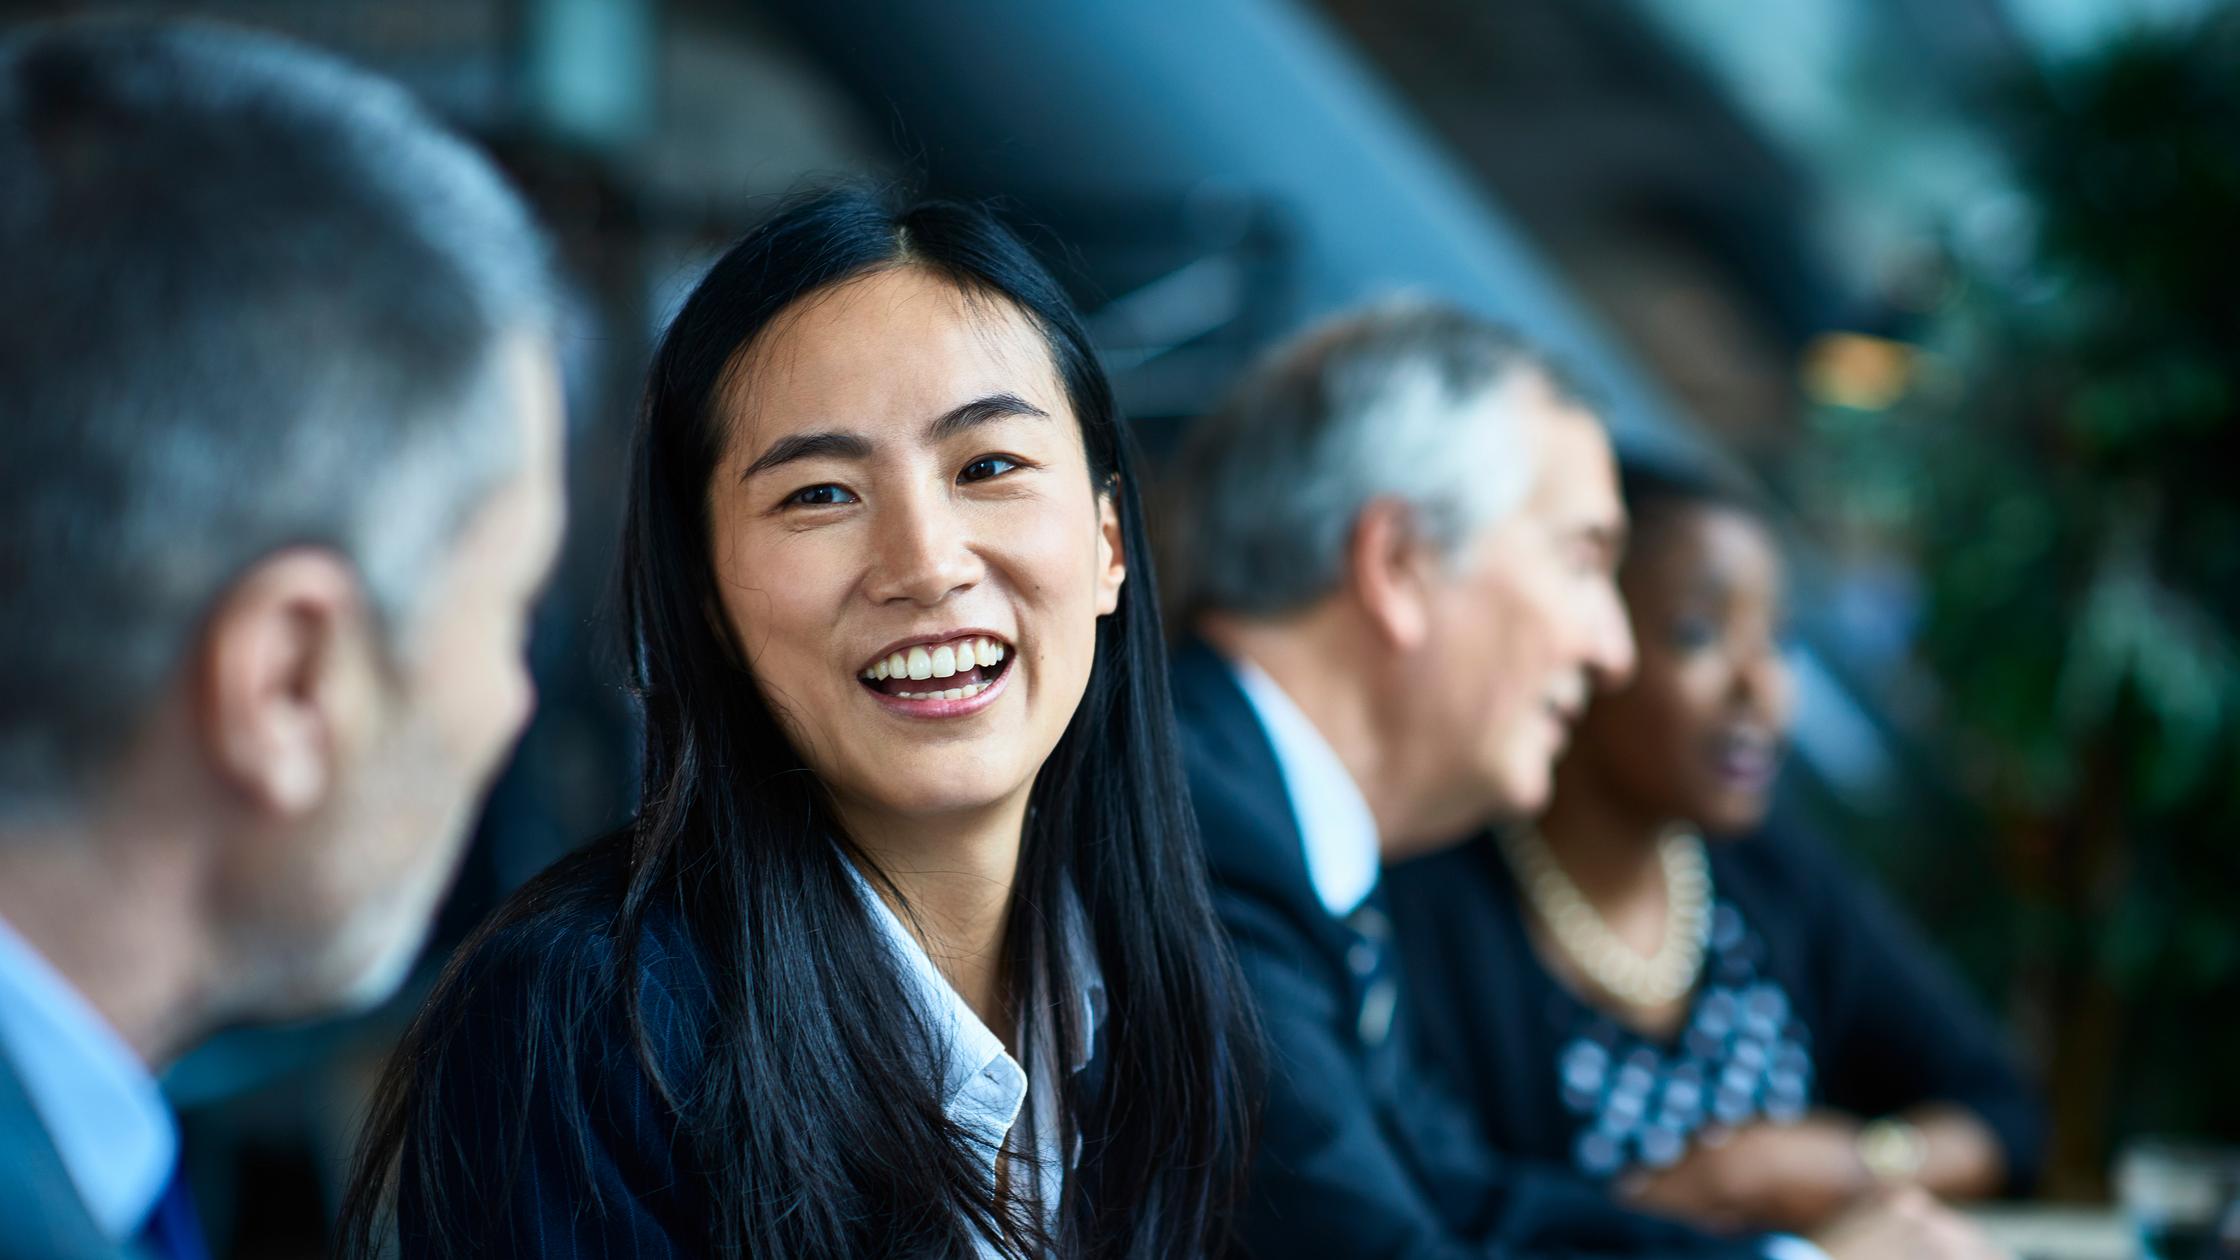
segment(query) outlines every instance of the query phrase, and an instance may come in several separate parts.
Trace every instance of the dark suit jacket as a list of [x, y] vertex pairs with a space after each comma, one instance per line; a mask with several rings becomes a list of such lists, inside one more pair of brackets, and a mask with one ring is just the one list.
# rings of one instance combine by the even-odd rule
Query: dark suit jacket
[[139, 1260], [140, 1251], [111, 1243], [96, 1226], [12, 1065], [0, 1054], [0, 1260]]
[[[612, 925], [625, 881], [628, 836], [599, 841], [540, 876], [508, 902], [509, 913], [471, 944], [454, 981], [447, 978], [423, 1019], [453, 1032], [420, 1050], [423, 1076], [409, 1120], [417, 1135], [441, 1134], [439, 1143], [410, 1142], [398, 1173], [397, 1210], [402, 1256], [534, 1256], [545, 1260], [654, 1260], [711, 1255], [719, 1205], [710, 1160], [743, 1158], [727, 1141], [688, 1133], [647, 1072], [648, 1059], [678, 1094], [694, 1089], [719, 1024], [710, 966], [673, 906], [652, 909], [638, 938], [634, 973], [624, 976]], [[627, 1028], [618, 985], [635, 984], [647, 1035], [645, 1059]], [[1094, 1064], [1083, 1070], [1083, 1088], [1093, 1096], [1101, 1079]]]
[[[424, 1018], [453, 1031], [423, 1050], [427, 1067], [409, 1122], [416, 1131], [444, 1134], [437, 1154], [424, 1158], [409, 1144], [398, 1180], [398, 1222], [402, 1256], [535, 1256], [563, 1260], [704, 1255], [712, 1213], [702, 1173], [636, 1054], [614, 994], [619, 953], [608, 929], [622, 880], [620, 845], [602, 841], [548, 871], [521, 893], [536, 910], [475, 939], [455, 984], [447, 983]], [[670, 1080], [691, 1080], [712, 989], [679, 925], [655, 916], [640, 939], [637, 980], [657, 1062]]]
[[1431, 1086], [1413, 1055], [1410, 1025], [1389, 933], [1373, 914], [1342, 921], [1328, 914], [1309, 882], [1300, 830], [1272, 747], [1226, 662], [1200, 643], [1185, 643], [1176, 652], [1172, 679], [1192, 792], [1213, 874], [1216, 906], [1256, 1001], [1269, 1044], [1269, 1092], [1242, 1230], [1246, 1249], [1260, 1257], [1377, 1257], [1401, 1260], [1598, 1256], [1756, 1257], [1758, 1243], [1710, 1238], [1681, 1226], [1618, 1209], [1596, 1188], [1558, 1168], [1511, 1161], [1485, 1146], [1459, 1106]]

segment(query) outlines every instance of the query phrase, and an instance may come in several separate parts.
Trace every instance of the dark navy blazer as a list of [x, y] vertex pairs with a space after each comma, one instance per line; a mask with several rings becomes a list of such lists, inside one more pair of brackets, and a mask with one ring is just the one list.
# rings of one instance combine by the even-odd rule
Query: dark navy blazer
[[[420, 1102], [414, 1123], [440, 1125], [447, 1138], [441, 1159], [425, 1163], [409, 1153], [398, 1173], [398, 1223], [402, 1255], [538, 1256], [561, 1260], [705, 1255], [713, 1219], [707, 1179], [671, 1108], [660, 1100], [623, 1022], [622, 1003], [613, 996], [618, 957], [609, 928], [623, 879], [623, 846], [611, 837], [560, 863], [521, 894], [538, 900], [535, 914], [478, 938], [462, 966], [461, 983], [436, 999], [456, 1006], [425, 1017], [457, 1016], [454, 1034], [425, 1051], [436, 1067], [435, 1086]], [[655, 914], [640, 940], [636, 982], [656, 1065], [671, 1082], [693, 1080], [714, 991], [680, 923]]]
[[[680, 1094], [703, 1078], [705, 1054], [719, 1024], [710, 965], [673, 907], [651, 909], [638, 939], [634, 973], [624, 976], [612, 927], [627, 873], [627, 837], [609, 837], [557, 865], [515, 896], [525, 911], [477, 938], [428, 1018], [439, 1025], [456, 1021], [454, 1033], [422, 1051], [435, 1079], [416, 1104], [414, 1124], [436, 1126], [445, 1139], [432, 1159], [409, 1153], [399, 1170], [398, 1219], [402, 1256], [533, 1256], [554, 1260], [650, 1260], [711, 1254], [719, 1205], [709, 1160], [741, 1158], [728, 1138], [690, 1133], [657, 1089], [649, 1067]], [[626, 1025], [618, 985], [634, 984], [647, 1036], [643, 1055]], [[1084, 1094], [1096, 1096], [1103, 1068], [1095, 1059], [1081, 1071]]]
[[1507, 1159], [1487, 1146], [1460, 1106], [1433, 1086], [1414, 1054], [1397, 953], [1376, 893], [1365, 911], [1340, 921], [1325, 909], [1310, 884], [1300, 832], [1273, 749], [1227, 663], [1199, 642], [1178, 647], [1172, 676], [1187, 769], [1213, 876], [1217, 911], [1233, 942], [1269, 1042], [1269, 1090], [1241, 1233], [1246, 1250], [1259, 1257], [1373, 1257], [1408, 1260], [1599, 1256], [1758, 1257], [1758, 1242], [1719, 1239], [1616, 1207], [1595, 1187], [1558, 1166]]

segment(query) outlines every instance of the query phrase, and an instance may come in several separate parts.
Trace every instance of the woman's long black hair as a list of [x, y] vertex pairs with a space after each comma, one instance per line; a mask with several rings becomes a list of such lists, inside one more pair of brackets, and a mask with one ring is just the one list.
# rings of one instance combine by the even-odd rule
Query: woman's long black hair
[[[568, 863], [521, 890], [461, 951], [391, 1063], [375, 1099], [344, 1208], [344, 1250], [370, 1251], [392, 1189], [446, 1220], [500, 1194], [511, 1169], [460, 1169], [442, 1079], [474, 989], [503, 964], [535, 993], [507, 1070], [576, 1081], [582, 1028], [614, 1023], [648, 1075], [712, 1204], [705, 1245], [717, 1254], [798, 1257], [970, 1255], [976, 1239], [996, 1238], [1015, 1252], [1165, 1260], [1220, 1250], [1249, 1142], [1253, 1035], [1242, 987], [1212, 914], [1194, 822], [1178, 760], [1154, 582], [1130, 442], [1084, 331], [1062, 290], [1016, 238], [979, 209], [941, 201], [895, 209], [873, 192], [841, 188], [794, 200], [733, 246], [698, 285], [658, 344], [636, 430], [621, 562], [621, 595], [633, 684], [644, 713], [643, 808], [625, 832], [609, 840], [609, 893], [586, 898]], [[727, 440], [718, 395], [741, 351], [794, 303], [851, 278], [896, 265], [928, 269], [976, 298], [1008, 301], [1040, 327], [1077, 418], [1095, 483], [1115, 496], [1131, 573], [1114, 613], [1098, 621], [1094, 666], [1082, 702], [1033, 785], [1006, 944], [1006, 974], [1045, 978], [1028, 1010], [1032, 1045], [1077, 1046], [1088, 1033], [1075, 991], [1091, 960], [1076, 956], [1059, 909], [1070, 887], [1085, 910], [1109, 1002], [1092, 1071], [1061, 1078], [1062, 1148], [1082, 1151], [1050, 1229], [985, 1184], [985, 1153], [945, 1117], [925, 1029], [834, 845], [848, 840], [827, 798], [753, 685], [721, 624], [711, 562], [709, 484]], [[652, 920], [682, 925], [709, 997], [681, 1016], [651, 975], [641, 942]], [[662, 1061], [682, 1018], [695, 1053], [683, 1070]], [[561, 1129], [582, 1150], [590, 1102]]]

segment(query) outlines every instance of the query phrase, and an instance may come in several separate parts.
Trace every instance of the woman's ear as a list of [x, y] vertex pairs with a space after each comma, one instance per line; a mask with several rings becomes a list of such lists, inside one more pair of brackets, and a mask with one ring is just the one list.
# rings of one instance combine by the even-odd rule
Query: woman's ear
[[1120, 482], [1115, 474], [1098, 495], [1099, 529], [1098, 560], [1098, 616], [1108, 615], [1116, 610], [1120, 592], [1127, 575], [1127, 562], [1119, 502]]

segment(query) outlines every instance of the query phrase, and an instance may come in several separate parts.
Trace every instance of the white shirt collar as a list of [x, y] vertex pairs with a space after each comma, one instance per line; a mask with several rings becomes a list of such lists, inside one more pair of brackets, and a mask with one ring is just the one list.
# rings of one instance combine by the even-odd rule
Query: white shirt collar
[[[1029, 1076], [944, 976], [916, 939], [857, 868], [843, 856], [843, 861], [860, 895], [902, 964], [904, 975], [943, 1050], [941, 1067], [944, 1110], [953, 1121], [980, 1140], [989, 1178], [994, 1179], [998, 1153], [1003, 1150], [1029, 1092]], [[1085, 912], [1069, 888], [1062, 910], [1074, 957], [1085, 970], [1080, 982], [1085, 1044], [1072, 1050], [1069, 1067], [1077, 1072], [1092, 1058], [1097, 1030], [1106, 1013], [1107, 990], [1097, 963]], [[1052, 1107], [1038, 1108], [1033, 1157], [1037, 1176], [1068, 1166], [1079, 1156], [1078, 1146], [1063, 1162], [1058, 1158], [1056, 1113]], [[1034, 1083], [1055, 1097], [1056, 1085], [1049, 1057], [1040, 1055]], [[1042, 1197], [1046, 1208], [1056, 1207], [1054, 1185]]]
[[1230, 665], [1272, 745], [1304, 844], [1304, 855], [1312, 885], [1325, 908], [1334, 916], [1344, 918], [1361, 905], [1377, 883], [1381, 846], [1373, 814], [1359, 787], [1325, 737], [1273, 679], [1249, 660], [1232, 660]]
[[124, 1242], [140, 1231], [174, 1171], [179, 1141], [171, 1114], [151, 1073], [122, 1038], [27, 941], [0, 919], [0, 1047], [17, 1074], [95, 1225], [112, 1241]]

